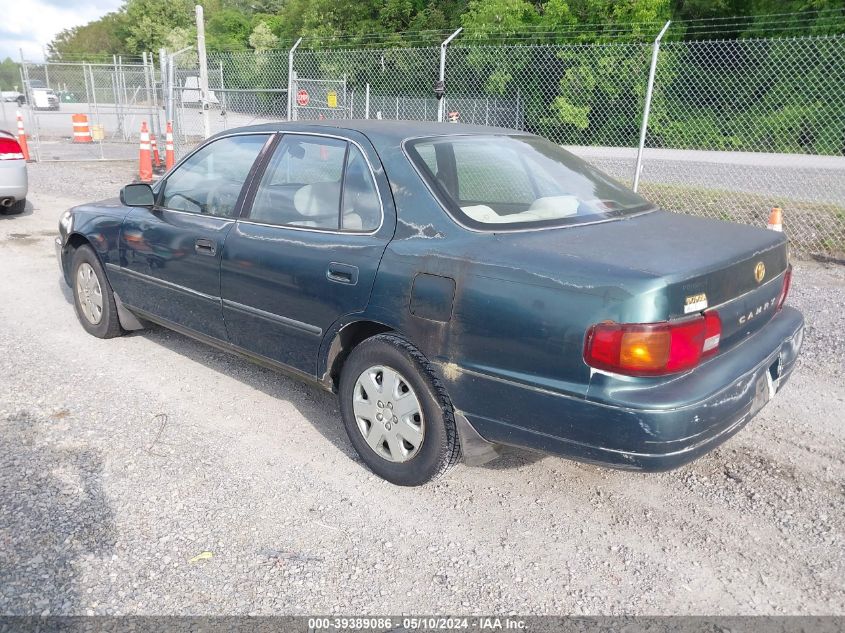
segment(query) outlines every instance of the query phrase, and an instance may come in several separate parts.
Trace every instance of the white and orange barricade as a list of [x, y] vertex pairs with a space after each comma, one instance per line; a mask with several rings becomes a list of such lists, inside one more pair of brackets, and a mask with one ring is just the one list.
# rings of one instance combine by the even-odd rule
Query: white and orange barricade
[[21, 148], [23, 154], [26, 161], [30, 161], [30, 156], [27, 141], [27, 137], [24, 126], [23, 116], [21, 110], [16, 111], [17, 122], [18, 142]]
[[139, 149], [139, 179], [143, 182], [151, 182], [153, 178], [151, 155], [150, 136], [146, 121], [143, 121], [141, 127]]
[[83, 114], [72, 114], [73, 136], [73, 143], [93, 143], [93, 140], [87, 115]]
[[165, 159], [165, 167], [168, 171], [173, 167], [175, 160], [175, 156], [173, 140], [173, 136], [172, 123], [168, 121], [166, 129]]

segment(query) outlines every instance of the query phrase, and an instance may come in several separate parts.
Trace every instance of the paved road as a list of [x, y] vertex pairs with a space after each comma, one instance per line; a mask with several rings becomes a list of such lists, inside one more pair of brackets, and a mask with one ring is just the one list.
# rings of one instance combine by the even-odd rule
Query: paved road
[[444, 479], [420, 489], [397, 488], [373, 477], [357, 459], [343, 431], [334, 397], [165, 330], [155, 329], [104, 342], [86, 335], [78, 323], [52, 253], [52, 240], [59, 214], [72, 203], [113, 194], [132, 175], [127, 165], [33, 165], [31, 208], [24, 217], [0, 217], [0, 376], [0, 612], [84, 614], [466, 613], [641, 614], [845, 614], [845, 431], [842, 424], [845, 360], [845, 269], [798, 262], [792, 302], [806, 312], [808, 324], [804, 356], [791, 384], [741, 433], [713, 453], [679, 471], [641, 476], [513, 450], [485, 467], [458, 466]]
[[[845, 207], [845, 157], [741, 152], [726, 152], [645, 148], [641, 181], [723, 191], [728, 191], [771, 196], [773, 206], [782, 200], [797, 200], [835, 203]], [[634, 167], [636, 163], [636, 148], [566, 146], [569, 150], [628, 184], [633, 180]]]

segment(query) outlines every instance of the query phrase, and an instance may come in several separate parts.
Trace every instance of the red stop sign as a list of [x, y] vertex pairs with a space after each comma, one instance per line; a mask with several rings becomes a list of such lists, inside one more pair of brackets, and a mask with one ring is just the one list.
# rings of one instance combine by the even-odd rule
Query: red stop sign
[[296, 100], [298, 105], [303, 107], [308, 105], [309, 101], [309, 96], [307, 91], [301, 88], [297, 93]]

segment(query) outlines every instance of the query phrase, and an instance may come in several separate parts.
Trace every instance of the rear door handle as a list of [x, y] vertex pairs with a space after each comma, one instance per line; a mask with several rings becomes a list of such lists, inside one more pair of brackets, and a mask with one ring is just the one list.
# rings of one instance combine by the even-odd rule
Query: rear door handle
[[213, 240], [203, 238], [199, 238], [195, 240], [195, 252], [202, 255], [215, 256], [216, 254], [216, 242]]
[[357, 285], [359, 269], [355, 266], [347, 264], [335, 262], [331, 262], [328, 267], [326, 275], [330, 281], [352, 285]]

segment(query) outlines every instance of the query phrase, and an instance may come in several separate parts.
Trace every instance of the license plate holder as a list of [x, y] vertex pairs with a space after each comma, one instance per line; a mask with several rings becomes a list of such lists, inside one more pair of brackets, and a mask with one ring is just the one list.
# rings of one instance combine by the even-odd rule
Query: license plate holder
[[770, 368], [766, 368], [762, 375], [757, 380], [755, 387], [755, 393], [751, 409], [751, 414], [753, 415], [763, 408], [775, 394], [775, 387]]

